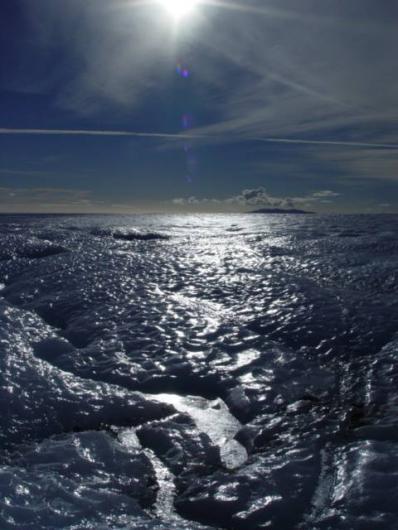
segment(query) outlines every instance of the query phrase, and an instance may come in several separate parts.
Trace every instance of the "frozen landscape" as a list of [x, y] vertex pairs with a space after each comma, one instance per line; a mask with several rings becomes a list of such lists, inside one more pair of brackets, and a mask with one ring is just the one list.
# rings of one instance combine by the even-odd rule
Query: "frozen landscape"
[[224, 530], [396, 530], [398, 511], [398, 216], [231, 215], [63, 216], [0, 216], [0, 530], [114, 530]]

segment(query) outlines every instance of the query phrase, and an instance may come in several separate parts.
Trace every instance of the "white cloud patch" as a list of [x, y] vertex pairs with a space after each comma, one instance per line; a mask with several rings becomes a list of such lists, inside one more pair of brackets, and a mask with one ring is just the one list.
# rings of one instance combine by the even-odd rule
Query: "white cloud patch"
[[246, 189], [242, 191], [240, 195], [230, 198], [225, 201], [228, 203], [235, 203], [243, 206], [258, 207], [262, 206], [265, 207], [271, 207], [288, 208], [293, 207], [293, 201], [289, 198], [280, 198], [271, 196], [264, 187], [260, 187], [256, 189]]
[[321, 198], [320, 199], [330, 198], [328, 199], [339, 197], [340, 195], [341, 194], [330, 190], [323, 190], [313, 193], [312, 196], [315, 199]]

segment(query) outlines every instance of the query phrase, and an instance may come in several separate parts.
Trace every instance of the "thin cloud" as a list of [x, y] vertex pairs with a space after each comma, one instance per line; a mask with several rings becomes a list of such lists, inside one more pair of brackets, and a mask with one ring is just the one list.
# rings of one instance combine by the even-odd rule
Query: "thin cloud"
[[326, 171], [330, 166], [331, 159], [333, 162], [333, 170], [336, 176], [347, 183], [353, 183], [356, 179], [361, 181], [368, 179], [394, 182], [398, 182], [398, 153], [394, 150], [390, 150], [373, 146], [371, 148], [367, 147], [350, 149], [348, 146], [345, 150], [331, 147], [313, 150], [311, 154], [321, 172]]
[[67, 212], [96, 211], [104, 206], [104, 202], [95, 198], [89, 190], [42, 187], [35, 187], [31, 188], [21, 187], [3, 187], [0, 187], [0, 211], [5, 212], [16, 212], [20, 211], [25, 212]]
[[45, 172], [37, 170], [28, 170], [4, 168], [0, 168], [0, 175], [24, 176], [31, 177], [39, 177], [44, 175], [42, 174], [47, 174], [50, 172]]

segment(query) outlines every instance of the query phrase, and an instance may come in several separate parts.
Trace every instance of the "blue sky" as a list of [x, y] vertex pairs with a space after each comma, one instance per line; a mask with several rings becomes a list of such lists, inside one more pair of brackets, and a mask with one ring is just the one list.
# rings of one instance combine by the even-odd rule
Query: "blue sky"
[[177, 22], [159, 0], [1, 0], [0, 11], [0, 211], [131, 212], [160, 211], [244, 211], [260, 207], [298, 207], [323, 212], [398, 212], [398, 71], [396, 67], [398, 3], [385, 0], [328, 0], [198, 1], [194, 11]]

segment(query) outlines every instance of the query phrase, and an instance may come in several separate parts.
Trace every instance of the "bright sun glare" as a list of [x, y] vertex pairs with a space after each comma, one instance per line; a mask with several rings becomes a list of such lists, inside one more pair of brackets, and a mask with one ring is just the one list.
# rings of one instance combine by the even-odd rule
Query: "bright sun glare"
[[188, 15], [193, 11], [199, 2], [199, 0], [160, 0], [161, 5], [162, 4], [175, 20], [179, 20]]

